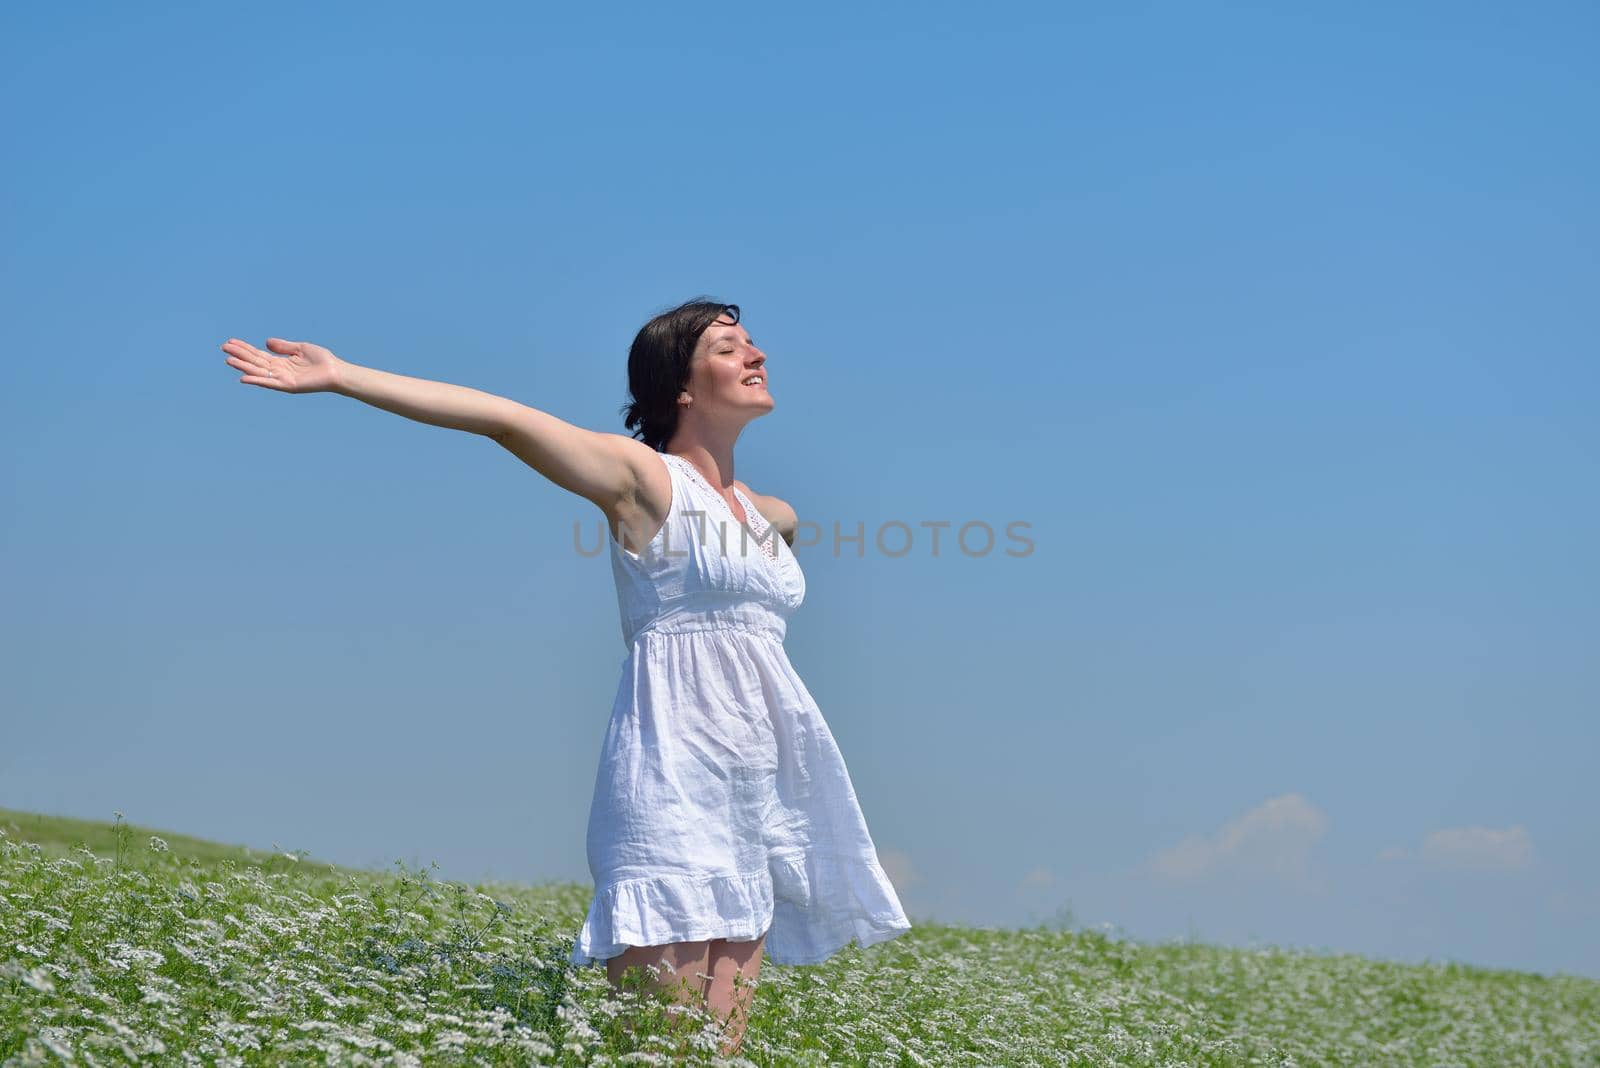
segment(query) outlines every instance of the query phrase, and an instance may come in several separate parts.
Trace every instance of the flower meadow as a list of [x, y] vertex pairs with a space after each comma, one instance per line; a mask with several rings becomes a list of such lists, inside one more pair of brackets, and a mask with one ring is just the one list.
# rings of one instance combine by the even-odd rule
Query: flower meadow
[[923, 922], [900, 938], [862, 950], [853, 944], [819, 967], [762, 965], [746, 1036], [736, 1057], [718, 1057], [719, 1021], [637, 985], [613, 993], [601, 967], [573, 968], [567, 959], [591, 890], [576, 884], [457, 884], [398, 863], [392, 873], [345, 869], [281, 850], [265, 853], [132, 827], [0, 810], [0, 1064], [630, 1065], [634, 1064], [873, 1065], [1600, 1065], [1600, 981], [1438, 964], [1401, 965], [1356, 957], [1178, 943], [1144, 945], [1088, 930], [967, 928]]

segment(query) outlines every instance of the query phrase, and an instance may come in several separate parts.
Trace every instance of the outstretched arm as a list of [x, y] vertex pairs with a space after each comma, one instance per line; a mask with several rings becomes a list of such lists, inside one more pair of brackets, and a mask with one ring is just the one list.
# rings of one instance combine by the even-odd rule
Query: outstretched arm
[[408, 376], [344, 362], [334, 391], [372, 406], [427, 424], [491, 437], [505, 427], [510, 408], [516, 403], [506, 398], [465, 386]]
[[399, 375], [341, 360], [322, 345], [268, 338], [269, 353], [232, 338], [221, 347], [230, 355], [227, 363], [246, 372], [240, 382], [289, 393], [335, 392], [411, 419], [433, 425], [487, 435], [504, 427], [506, 410], [514, 401], [462, 386]]
[[227, 363], [245, 372], [239, 382], [288, 393], [334, 392], [423, 423], [482, 435], [502, 445], [552, 482], [611, 511], [619, 501], [636, 493], [649, 447], [631, 438], [588, 430], [512, 400], [472, 388], [396, 374], [343, 361], [326, 348], [310, 343], [268, 338], [266, 352], [233, 338], [221, 346], [228, 355]]

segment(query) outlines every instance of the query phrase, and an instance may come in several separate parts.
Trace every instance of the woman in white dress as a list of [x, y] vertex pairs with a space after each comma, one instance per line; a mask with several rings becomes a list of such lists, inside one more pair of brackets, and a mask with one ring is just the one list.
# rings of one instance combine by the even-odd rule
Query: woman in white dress
[[911, 927], [879, 861], [845, 766], [828, 726], [782, 649], [787, 620], [804, 599], [805, 579], [792, 549], [798, 521], [790, 505], [734, 479], [733, 445], [748, 422], [774, 409], [767, 357], [740, 324], [739, 306], [699, 298], [663, 312], [639, 330], [629, 354], [628, 436], [582, 429], [538, 409], [466, 387], [398, 375], [342, 361], [321, 345], [267, 338], [267, 352], [233, 338], [221, 346], [244, 383], [289, 393], [336, 392], [421, 422], [480, 434], [497, 442], [552, 482], [598, 505], [612, 533], [611, 559], [627, 653], [602, 748], [589, 819], [586, 850], [596, 890], [570, 959], [579, 966], [603, 959], [614, 986], [633, 967], [654, 966], [655, 982], [704, 1005], [727, 1023], [724, 1053], [737, 1050], [764, 951], [780, 964], [818, 964], [853, 939], [863, 947], [900, 935]]

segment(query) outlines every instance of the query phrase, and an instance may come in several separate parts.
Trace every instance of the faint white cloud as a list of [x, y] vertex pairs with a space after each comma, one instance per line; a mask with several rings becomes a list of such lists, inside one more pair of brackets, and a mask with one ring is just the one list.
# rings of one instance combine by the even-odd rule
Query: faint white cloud
[[1420, 851], [1421, 859], [1430, 866], [1437, 868], [1491, 871], [1513, 870], [1527, 866], [1532, 859], [1533, 848], [1526, 830], [1519, 825], [1504, 829], [1477, 827], [1450, 828], [1432, 832], [1424, 838]]
[[1055, 874], [1041, 867], [1033, 869], [1024, 876], [1021, 883], [1021, 888], [1026, 891], [1034, 891], [1053, 888], [1059, 880]]
[[1211, 835], [1190, 835], [1173, 848], [1156, 853], [1147, 863], [1147, 870], [1160, 878], [1189, 882], [1215, 873], [1232, 872], [1266, 876], [1313, 887], [1319, 885], [1309, 874], [1310, 850], [1330, 826], [1328, 816], [1297, 792], [1271, 798], [1223, 825]]
[[879, 861], [898, 894], [903, 896], [915, 885], [921, 881], [921, 877], [908, 854], [897, 850], [880, 850], [878, 854]]
[[1381, 861], [1393, 861], [1405, 859], [1410, 855], [1410, 851], [1404, 847], [1398, 846], [1392, 846], [1381, 850], [1377, 855], [1377, 859]]

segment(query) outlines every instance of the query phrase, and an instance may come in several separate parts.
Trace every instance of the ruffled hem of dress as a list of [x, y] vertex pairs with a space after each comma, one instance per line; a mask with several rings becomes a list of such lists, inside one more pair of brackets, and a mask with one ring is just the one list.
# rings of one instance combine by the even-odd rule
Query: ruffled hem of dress
[[[704, 876], [666, 875], [619, 880], [597, 890], [569, 959], [579, 967], [621, 954], [629, 947], [721, 938], [736, 941], [752, 941], [769, 929], [773, 913], [773, 885], [769, 873], [754, 873], [747, 875]], [[692, 922], [673, 917], [694, 917]]]
[[766, 945], [768, 954], [775, 963], [786, 965], [822, 964], [854, 940], [861, 949], [896, 937], [912, 929], [892, 885], [875, 856], [836, 856], [814, 851], [803, 855], [776, 854], [770, 859], [771, 872], [778, 881], [772, 927]]
[[596, 891], [570, 956], [571, 964], [583, 966], [621, 954], [629, 947], [715, 939], [751, 941], [766, 933], [765, 955], [777, 965], [810, 965], [824, 962], [853, 941], [863, 948], [891, 939], [912, 929], [888, 880], [877, 861], [813, 854], [803, 857], [773, 856], [769, 872], [719, 876], [667, 875], [618, 880]]

